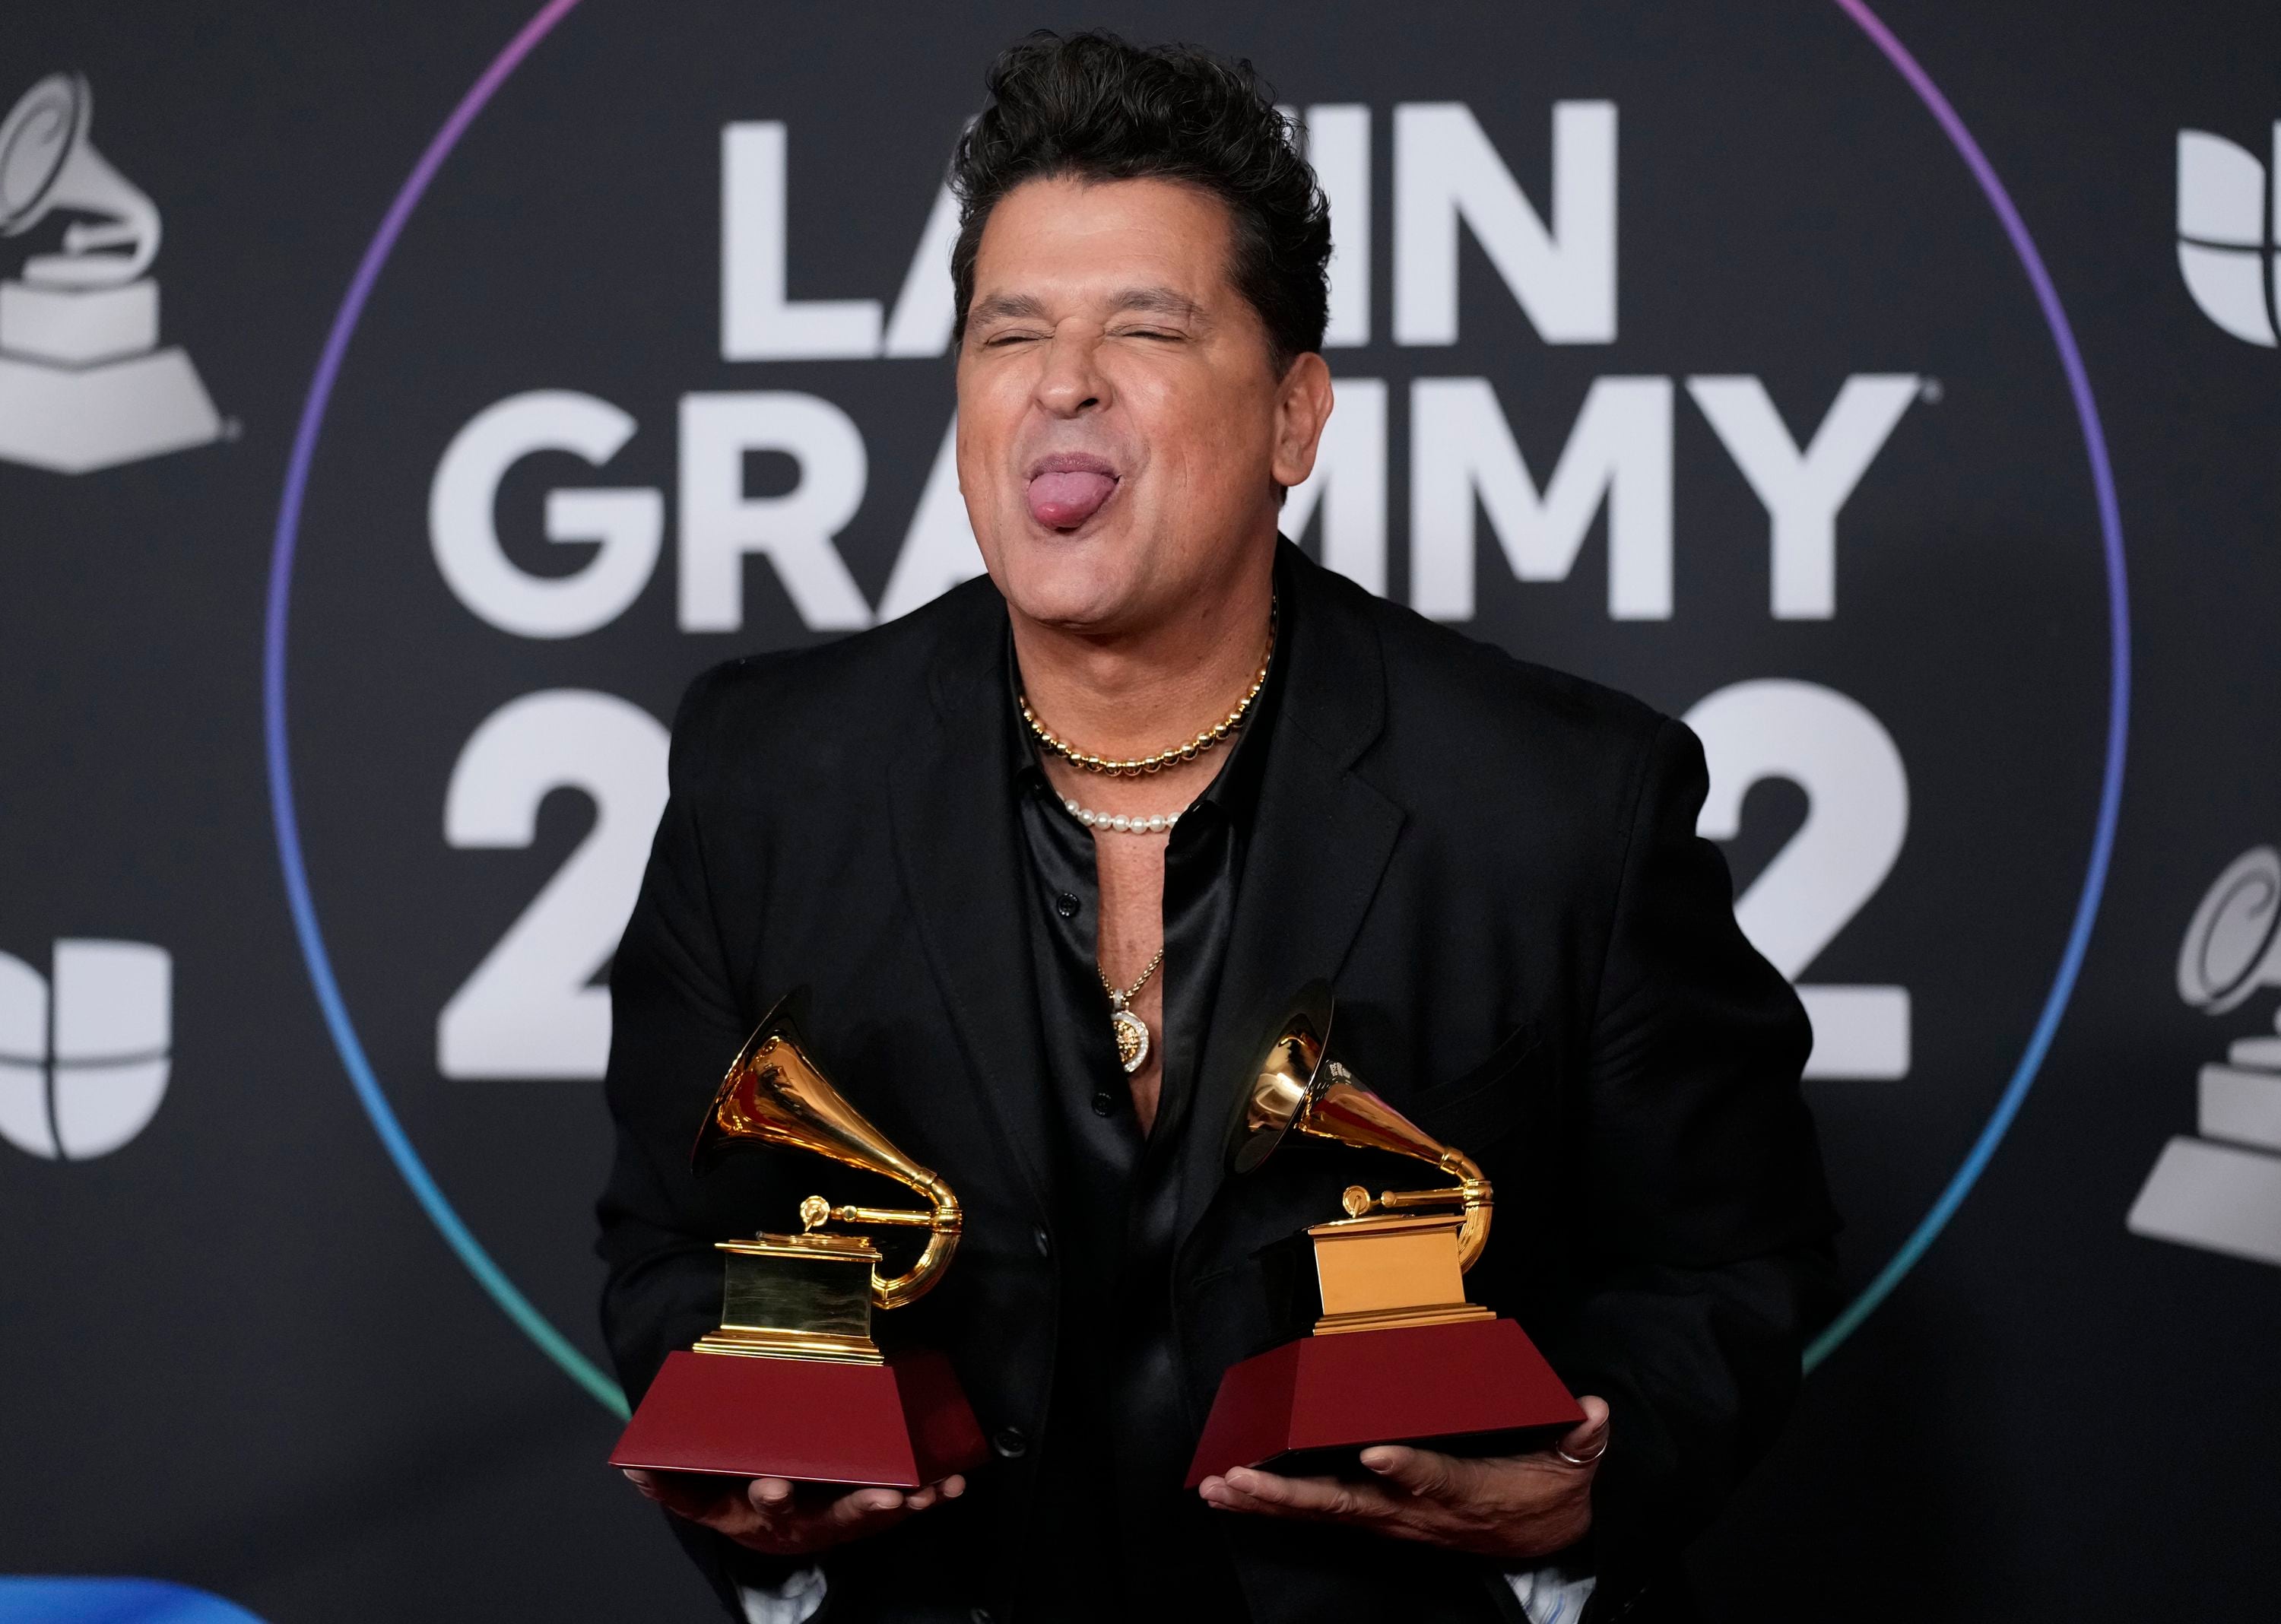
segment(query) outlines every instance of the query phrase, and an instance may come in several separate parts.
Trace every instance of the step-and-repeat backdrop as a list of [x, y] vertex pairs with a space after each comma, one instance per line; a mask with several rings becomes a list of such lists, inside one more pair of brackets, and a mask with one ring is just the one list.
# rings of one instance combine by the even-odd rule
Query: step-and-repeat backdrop
[[600, 1358], [590, 1209], [604, 1167], [605, 972], [661, 800], [667, 717], [689, 677], [726, 654], [831, 638], [901, 615], [980, 568], [954, 481], [945, 158], [994, 52], [1030, 27], [1101, 22], [1254, 58], [1297, 119], [1334, 209], [1333, 422], [1289, 533], [1357, 581], [1474, 636], [1638, 692], [1701, 733], [1744, 930], [1800, 989], [1816, 1031], [1808, 1082], [1841, 1206], [1848, 1307], [1815, 1345], [1799, 1416], [1695, 1560], [1707, 1596], [1735, 1620], [2235, 1618], [2270, 1605], [2281, 1438], [2271, 1361], [2281, 1339], [2281, 793], [2276, 216], [2281, 214], [2281, 26], [2265, 7], [1572, 4], [832, 7], [762, 4], [182, 6], [18, 0], [0, 40], [0, 1189], [8, 1412], [0, 1564], [0, 1608], [104, 1596], [95, 1578], [194, 1586], [268, 1620], [700, 1617], [707, 1602], [648, 1509], [601, 1465], [623, 1404]]

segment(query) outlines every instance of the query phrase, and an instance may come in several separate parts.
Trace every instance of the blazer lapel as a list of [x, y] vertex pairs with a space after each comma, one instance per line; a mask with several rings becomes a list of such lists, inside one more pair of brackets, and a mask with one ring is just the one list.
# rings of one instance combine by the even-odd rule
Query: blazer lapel
[[1384, 724], [1384, 661], [1375, 629], [1346, 595], [1356, 592], [1285, 542], [1281, 553], [1283, 591], [1295, 609], [1286, 686], [1272, 734], [1218, 992], [1185, 1132], [1178, 1234], [1186, 1242], [1226, 1176], [1229, 1136], [1247, 1094], [1247, 1069], [1291, 994], [1318, 976], [1335, 980], [1377, 890], [1403, 819], [1401, 808], [1351, 769]]
[[920, 718], [909, 750], [897, 757], [888, 775], [895, 851], [921, 943], [979, 1087], [981, 1107], [994, 1120], [1043, 1212], [1052, 1210], [1052, 1157], [1047, 1114], [1048, 1087], [1033, 965], [1023, 908], [1031, 892], [1024, 871], [1005, 717], [1002, 607], [990, 594], [987, 615], [951, 629], [931, 667], [932, 715]]

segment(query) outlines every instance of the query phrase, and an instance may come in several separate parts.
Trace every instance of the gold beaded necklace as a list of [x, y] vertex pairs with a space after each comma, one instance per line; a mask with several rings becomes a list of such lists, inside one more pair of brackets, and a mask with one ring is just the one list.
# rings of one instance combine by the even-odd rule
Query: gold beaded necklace
[[1241, 723], [1265, 683], [1275, 646], [1278, 606], [1272, 598], [1266, 644], [1258, 669], [1246, 692], [1226, 718], [1184, 744], [1143, 757], [1128, 760], [1107, 759], [1080, 751], [1051, 732], [1029, 707], [1025, 692], [1017, 694], [1020, 712], [1040, 746], [1082, 770], [1110, 777], [1135, 777], [1158, 773], [1166, 768], [1193, 760], [1222, 744]]

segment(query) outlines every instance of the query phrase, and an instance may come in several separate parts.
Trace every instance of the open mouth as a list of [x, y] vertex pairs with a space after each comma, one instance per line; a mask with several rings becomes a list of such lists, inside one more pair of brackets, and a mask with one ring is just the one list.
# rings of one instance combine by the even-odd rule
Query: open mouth
[[1041, 459], [1031, 468], [1026, 497], [1033, 517], [1042, 527], [1064, 531], [1079, 528], [1087, 522], [1112, 495], [1120, 480], [1113, 466], [1103, 458], [1086, 453], [1057, 453]]

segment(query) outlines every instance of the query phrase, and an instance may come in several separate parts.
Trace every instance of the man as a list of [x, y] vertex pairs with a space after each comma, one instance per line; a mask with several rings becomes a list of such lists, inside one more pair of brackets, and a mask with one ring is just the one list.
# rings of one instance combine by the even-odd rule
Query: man
[[[989, 576], [889, 626], [821, 649], [734, 661], [698, 682], [676, 723], [670, 803], [615, 966], [609, 1094], [620, 1148], [601, 1210], [607, 1335], [631, 1392], [718, 1318], [717, 1239], [785, 1224], [823, 1171], [813, 1159], [758, 1155], [692, 1178], [685, 1150], [713, 1087], [758, 1015], [793, 984], [815, 986], [814, 1048], [863, 1111], [959, 1194], [966, 1233], [944, 1284], [880, 1334], [947, 1352], [994, 1444], [987, 1467], [911, 1494], [637, 1474], [739, 1617], [854, 1619], [1478, 1620], [1518, 1616], [1683, 1617], [1675, 1558], [1779, 1425], [1825, 1280], [1831, 1218], [1798, 1080], [1809, 1036], [1795, 996], [1737, 932], [1722, 859], [1692, 832], [1705, 773], [1693, 737], [1633, 700], [1515, 661], [1369, 596], [1277, 538], [1278, 504], [1310, 471], [1334, 393], [1322, 357], [1327, 208], [1249, 67], [1093, 35], [1034, 37], [1001, 56], [953, 167], [964, 220], [955, 254], [960, 482]], [[1228, 1133], [1264, 1015], [1313, 976], [1334, 980], [1342, 1052], [1400, 1110], [1479, 1159], [1499, 1193], [1496, 1240], [1468, 1280], [1473, 1299], [1524, 1323], [1584, 1404], [1586, 1422], [1537, 1454], [1469, 1462], [1403, 1447], [1365, 1450], [1353, 1481], [1238, 1471], [1184, 1493], [1181, 1476], [1224, 1370], [1305, 1326], [1308, 1284], [1291, 1238], [1335, 1213], [1360, 1153], [1293, 1145], [1241, 1179], [1227, 1176]]]

